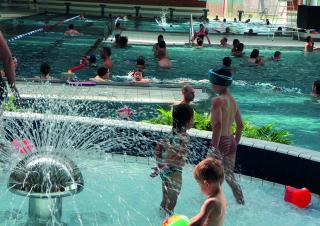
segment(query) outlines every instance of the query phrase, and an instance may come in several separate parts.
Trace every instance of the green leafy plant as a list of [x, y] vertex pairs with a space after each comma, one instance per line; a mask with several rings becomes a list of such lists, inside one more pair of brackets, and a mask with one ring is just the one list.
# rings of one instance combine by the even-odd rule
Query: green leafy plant
[[2, 109], [5, 111], [12, 112], [21, 112], [22, 110], [22, 109], [16, 106], [14, 102], [15, 101], [15, 97], [13, 96], [8, 97], [10, 98], [5, 99], [2, 105]]
[[[270, 123], [263, 126], [258, 126], [254, 124], [248, 119], [243, 120], [244, 127], [243, 132], [243, 136], [248, 138], [252, 138], [280, 143], [285, 144], [291, 144], [293, 143], [289, 138], [291, 135], [289, 131], [285, 130], [280, 130], [274, 129], [274, 125]], [[195, 111], [194, 112], [194, 128], [196, 129], [210, 131], [212, 130], [211, 125], [211, 118], [210, 114], [206, 113], [201, 114]], [[160, 106], [157, 110], [159, 114], [157, 117], [147, 120], [149, 122], [153, 124], [172, 125], [172, 114], [171, 110], [167, 110], [161, 107]], [[233, 124], [233, 132], [237, 128]]]

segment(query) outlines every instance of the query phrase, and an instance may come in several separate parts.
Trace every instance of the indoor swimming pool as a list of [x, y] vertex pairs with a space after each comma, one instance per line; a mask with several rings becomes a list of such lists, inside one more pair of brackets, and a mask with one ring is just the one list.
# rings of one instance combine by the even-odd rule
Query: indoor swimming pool
[[[161, 178], [153, 178], [149, 176], [153, 162], [145, 158], [116, 155], [85, 155], [73, 159], [80, 168], [84, 178], [84, 190], [76, 196], [63, 198], [63, 205], [62, 222], [70, 226], [86, 226], [91, 225], [104, 226], [108, 225], [157, 226], [161, 224], [164, 219], [159, 216], [159, 204], [161, 200]], [[299, 226], [303, 225], [316, 226], [320, 212], [319, 199], [313, 196], [313, 202], [308, 209], [298, 209], [283, 201], [284, 186], [278, 185], [252, 178], [241, 176], [239, 180], [244, 192], [246, 203], [245, 207], [237, 205], [227, 184], [223, 185], [228, 201], [228, 208], [225, 222], [225, 226], [237, 226], [258, 225], [263, 226], [278, 225]], [[4, 167], [0, 174], [0, 226], [8, 225], [12, 226], [21, 225], [27, 221], [28, 199], [11, 193], [6, 186], [7, 174]], [[185, 215], [191, 218], [197, 213], [206, 197], [201, 192], [192, 175], [193, 165], [188, 165], [184, 168], [182, 189], [176, 209], [176, 213]]]

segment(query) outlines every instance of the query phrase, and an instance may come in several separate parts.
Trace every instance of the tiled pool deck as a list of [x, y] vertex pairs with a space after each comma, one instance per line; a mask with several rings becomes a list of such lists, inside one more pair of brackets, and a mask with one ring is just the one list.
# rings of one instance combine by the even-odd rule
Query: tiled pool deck
[[[221, 38], [226, 37], [230, 40], [227, 41], [232, 44], [232, 40], [236, 38], [246, 45], [257, 46], [293, 47], [300, 47], [303, 51], [304, 42], [292, 39], [292, 37], [284, 37], [276, 36], [273, 41], [271, 36], [256, 36], [234, 35], [225, 35], [215, 34], [209, 36], [213, 45], [221, 44], [220, 43]], [[127, 36], [129, 40], [129, 44], [153, 44], [156, 42], [158, 34], [163, 34], [165, 39], [166, 43], [170, 45], [185, 45], [187, 42], [188, 44], [189, 36], [188, 32], [184, 34], [182, 33], [150, 32], [124, 31], [122, 33], [123, 36]], [[111, 36], [108, 40], [109, 43], [111, 41], [112, 37]], [[207, 44], [206, 38], [204, 43]]]
[[[146, 85], [142, 86], [126, 85], [128, 86], [108, 85], [100, 85], [88, 87], [82, 86], [78, 86], [74, 87], [63, 84], [26, 83], [18, 82], [19, 91], [22, 98], [37, 98], [67, 100], [101, 101], [101, 102], [105, 101], [138, 103], [164, 103], [171, 104], [181, 100], [181, 87], [160, 87]], [[196, 95], [195, 102], [204, 99], [208, 99], [208, 95], [201, 90], [197, 88], [195, 89]]]

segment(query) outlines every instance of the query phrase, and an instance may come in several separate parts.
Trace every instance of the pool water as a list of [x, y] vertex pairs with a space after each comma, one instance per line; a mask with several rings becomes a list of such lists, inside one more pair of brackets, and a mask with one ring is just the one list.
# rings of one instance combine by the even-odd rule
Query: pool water
[[[149, 177], [150, 169], [153, 165], [151, 159], [131, 157], [119, 155], [91, 156], [86, 155], [73, 160], [79, 165], [84, 177], [85, 187], [81, 193], [73, 197], [63, 198], [63, 208], [62, 221], [69, 226], [90, 225], [100, 226], [119, 225], [159, 226], [163, 220], [159, 215], [158, 207], [161, 200], [161, 181], [159, 177], [153, 179]], [[225, 219], [225, 226], [244, 226], [251, 225], [268, 226], [272, 225], [291, 226], [316, 226], [320, 212], [319, 198], [314, 197], [311, 205], [306, 209], [299, 209], [290, 204], [283, 202], [284, 186], [274, 185], [270, 183], [244, 177], [240, 177], [240, 182], [243, 189], [246, 201], [246, 206], [237, 205], [228, 186], [224, 182], [224, 189], [228, 203], [228, 207]], [[4, 168], [0, 175], [0, 225], [22, 225], [27, 220], [28, 199], [13, 194], [7, 190], [6, 184], [8, 177]], [[206, 197], [202, 194], [192, 175], [193, 166], [188, 165], [184, 168], [182, 190], [175, 212], [191, 217], [197, 214]]]
[[[293, 134], [291, 138], [295, 145], [313, 149], [319, 150], [320, 141], [318, 138], [320, 134], [320, 125], [318, 121], [319, 104], [308, 95], [311, 91], [311, 83], [318, 78], [318, 69], [320, 54], [315, 53], [307, 54], [296, 48], [260, 48], [260, 54], [267, 58], [273, 55], [274, 51], [278, 50], [282, 51], [282, 59], [278, 62], [267, 61], [264, 67], [249, 67], [244, 59], [232, 58], [235, 71], [234, 76], [235, 80], [232, 90], [239, 103], [244, 118], [249, 117], [252, 122], [261, 125], [268, 123], [274, 123], [276, 128], [286, 129]], [[137, 56], [143, 55], [146, 60], [145, 76], [155, 83], [176, 84], [182, 84], [188, 82], [195, 85], [206, 86], [211, 89], [207, 79], [207, 71], [221, 64], [221, 59], [225, 56], [230, 56], [230, 49], [214, 47], [199, 49], [172, 46], [168, 47], [169, 57], [172, 61], [173, 65], [169, 71], [157, 67], [157, 62], [152, 53], [150, 46], [138, 45], [133, 45], [127, 49], [112, 49], [112, 58], [114, 65], [111, 71], [112, 75], [111, 81], [122, 82], [128, 82], [127, 72], [133, 70]], [[76, 37], [66, 37], [60, 32], [49, 32], [36, 34], [9, 44], [13, 53], [18, 59], [19, 63], [17, 70], [18, 77], [31, 77], [39, 74], [39, 67], [42, 62], [47, 62], [51, 65], [52, 71], [50, 75], [57, 78], [69, 68], [78, 65], [80, 56], [84, 54], [95, 41], [97, 37], [89, 34]], [[96, 75], [96, 68], [88, 67], [75, 72], [80, 79], [86, 80]], [[196, 111], [207, 112], [210, 108], [210, 99], [196, 104]], [[249, 47], [245, 51], [248, 56], [254, 47]], [[97, 61], [101, 64], [100, 56]], [[99, 49], [95, 52], [99, 56]], [[139, 120], [148, 118], [136, 118]]]
[[[166, 23], [162, 23], [160, 17], [156, 19], [160, 22], [159, 23], [154, 19], [146, 19], [146, 18], [139, 20], [132, 19], [126, 20], [118, 20], [127, 30], [142, 31], [160, 31], [180, 33], [188, 33], [190, 28], [190, 21], [187, 19], [176, 19], [171, 21], [167, 17]], [[238, 34], [242, 34], [252, 28], [254, 32], [260, 35], [272, 35], [274, 31], [276, 31], [278, 27], [282, 27], [285, 32], [285, 24], [266, 25], [264, 20], [251, 21], [250, 23], [229, 21], [225, 22], [212, 20], [208, 23], [205, 23], [206, 28], [208, 28], [209, 34], [224, 33], [226, 28], [229, 27], [231, 33]], [[43, 14], [27, 17], [20, 19], [16, 19], [9, 21], [4, 21], [3, 23], [8, 26], [12, 26], [16, 30], [22, 26], [24, 27], [28, 26], [30, 28], [38, 26], [39, 27], [49, 24], [53, 24], [71, 17], [52, 13], [47, 15]], [[73, 24], [83, 32], [87, 33], [92, 31], [92, 28], [98, 30], [104, 27], [110, 20], [99, 17], [87, 17], [85, 21], [77, 19], [72, 21]], [[200, 22], [194, 19], [193, 24], [194, 31], [198, 31]], [[65, 28], [67, 26], [61, 25], [54, 29], [61, 29], [61, 27]], [[114, 17], [112, 24], [115, 20]]]

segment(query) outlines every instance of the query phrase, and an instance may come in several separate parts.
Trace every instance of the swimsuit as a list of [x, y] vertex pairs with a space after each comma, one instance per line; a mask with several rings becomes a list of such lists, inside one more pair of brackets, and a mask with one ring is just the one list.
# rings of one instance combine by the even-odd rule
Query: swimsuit
[[181, 167], [173, 166], [167, 166], [169, 167], [164, 167], [164, 168], [160, 170], [160, 176], [163, 181], [164, 181], [170, 178], [173, 174], [178, 173], [182, 173], [182, 169]]
[[219, 144], [218, 149], [223, 158], [231, 154], [236, 153], [237, 148], [235, 139], [233, 135], [229, 135], [231, 136], [221, 136]]

